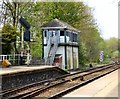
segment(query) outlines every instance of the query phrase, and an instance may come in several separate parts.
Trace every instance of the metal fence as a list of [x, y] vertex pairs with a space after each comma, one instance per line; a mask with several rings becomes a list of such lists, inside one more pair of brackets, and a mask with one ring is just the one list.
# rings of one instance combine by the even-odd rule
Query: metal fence
[[40, 58], [41, 57], [32, 57], [29, 53], [29, 57], [28, 54], [26, 56], [25, 54], [21, 56], [21, 54], [12, 54], [10, 55], [0, 55], [0, 63], [4, 60], [6, 59], [7, 60], [14, 66], [19, 65], [26, 65], [28, 60], [29, 60], [30, 64], [29, 62], [29, 65], [46, 65], [45, 62], [45, 60]]
[[[7, 60], [13, 65], [18, 65], [25, 64], [25, 63], [27, 60], [28, 55], [25, 55], [21, 56], [21, 54], [12, 54], [10, 55], [0, 55], [0, 62], [4, 61], [2, 60]], [[32, 57], [30, 54], [30, 57], [29, 55], [31, 61]]]

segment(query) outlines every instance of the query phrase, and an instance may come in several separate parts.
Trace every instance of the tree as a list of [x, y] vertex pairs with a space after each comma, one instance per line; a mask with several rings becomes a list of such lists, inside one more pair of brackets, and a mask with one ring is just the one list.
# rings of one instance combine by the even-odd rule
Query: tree
[[[10, 24], [11, 24], [13, 28], [16, 28], [16, 31], [20, 31], [19, 19], [22, 14], [22, 12], [23, 12], [25, 7], [28, 7], [28, 5], [30, 3], [26, 2], [22, 3], [24, 2], [16, 2], [9, 0], [3, 0], [1, 4], [1, 10], [2, 8], [1, 13], [1, 18], [0, 16], [1, 20], [1, 23], [3, 26], [9, 23]], [[16, 47], [16, 43], [15, 41], [14, 43], [15, 53], [18, 53], [18, 51]], [[15, 40], [16, 41], [16, 37]]]
[[[83, 56], [86, 56], [87, 54], [87, 60], [89, 61], [96, 60], [96, 57], [98, 57], [98, 44], [100, 40], [99, 39], [101, 38], [100, 35], [98, 28], [96, 25], [95, 21], [92, 15], [91, 8], [86, 5], [85, 6], [83, 2], [76, 3], [74, 2], [49, 2], [51, 3], [45, 2], [39, 2], [34, 5], [32, 11], [32, 17], [30, 16], [31, 18], [28, 18], [28, 20], [32, 18], [34, 17], [35, 21], [30, 23], [34, 23], [35, 26], [35, 23], [40, 24], [34, 27], [37, 27], [55, 18], [62, 20], [67, 23], [80, 30], [81, 32], [81, 34], [79, 34], [79, 38], [81, 39], [79, 43], [80, 45], [80, 51], [83, 51], [82, 49], [83, 45], [86, 50]], [[80, 57], [83, 53], [84, 52], [81, 52]], [[40, 17], [35, 17], [38, 16]], [[32, 19], [31, 21], [33, 21]], [[39, 30], [38, 28], [37, 30]]]
[[118, 39], [118, 49], [120, 53], [120, 39]]
[[118, 39], [114, 37], [111, 38], [107, 40], [106, 41], [107, 46], [110, 51], [112, 52], [118, 50]]
[[118, 51], [118, 39], [114, 37], [111, 38], [107, 40], [105, 40], [106, 44], [107, 52], [108, 50], [108, 55], [112, 57], [112, 54], [117, 51]]
[[[33, 36], [33, 38], [36, 38], [36, 42], [33, 44], [31, 44], [32, 52], [32, 54], [36, 56], [38, 51], [40, 53], [37, 55], [40, 55], [41, 51], [42, 50], [37, 48], [39, 47], [34, 45], [39, 43], [38, 42], [40, 43], [39, 46], [41, 48], [41, 32], [40, 26], [46, 23], [55, 18], [62, 20], [67, 23], [80, 30], [82, 32], [78, 34], [80, 39], [79, 42], [80, 56], [83, 56], [83, 58], [81, 58], [81, 62], [84, 63], [85, 59], [89, 62], [95, 61], [98, 56], [99, 44], [101, 42], [100, 31], [99, 31], [92, 14], [92, 9], [86, 5], [82, 2], [44, 2], [30, 3], [30, 5], [24, 6], [20, 3], [14, 3], [16, 2], [8, 4], [5, 4], [6, 7], [10, 9], [9, 14], [7, 17], [9, 20], [8, 16], [12, 18], [13, 23], [17, 21], [19, 19], [14, 20], [14, 18], [19, 18], [17, 17], [13, 17], [13, 15], [15, 15], [10, 13], [14, 12], [16, 8], [18, 12], [18, 16], [20, 15], [25, 17], [24, 18], [28, 20], [29, 23], [30, 21], [31, 27], [31, 32]], [[10, 4], [12, 6], [14, 10], [12, 12]], [[18, 28], [19, 25], [16, 24]], [[34, 50], [35, 49], [37, 50]]]
[[16, 32], [16, 28], [13, 27], [9, 24], [5, 24], [7, 25], [4, 25], [1, 32], [2, 36], [2, 54], [10, 54], [12, 49], [12, 44], [11, 46], [12, 43], [16, 42], [16, 36], [19, 34]]

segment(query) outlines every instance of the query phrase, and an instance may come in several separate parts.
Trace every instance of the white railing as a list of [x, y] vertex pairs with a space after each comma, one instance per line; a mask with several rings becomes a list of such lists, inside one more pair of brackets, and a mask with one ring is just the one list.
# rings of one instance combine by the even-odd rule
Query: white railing
[[[13, 54], [9, 55], [0, 55], [0, 62], [6, 59], [11, 62], [11, 63], [16, 65], [20, 65], [21, 59], [21, 54]], [[24, 55], [22, 56], [22, 60], [24, 63], [28, 60], [27, 59], [31, 60], [31, 56], [32, 55], [27, 56], [29, 55]], [[30, 58], [28, 58], [29, 56]]]

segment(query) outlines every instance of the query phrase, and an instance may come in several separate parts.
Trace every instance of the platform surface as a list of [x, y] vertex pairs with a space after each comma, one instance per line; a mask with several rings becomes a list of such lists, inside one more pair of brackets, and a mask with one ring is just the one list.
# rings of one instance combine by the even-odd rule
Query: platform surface
[[8, 68], [0, 68], [0, 75], [6, 74], [10, 73], [8, 74], [13, 73], [26, 71], [37, 70], [39, 69], [52, 68], [56, 66], [47, 66], [43, 65], [45, 66], [12, 66]]
[[81, 87], [78, 89], [62, 97], [119, 97], [120, 92], [118, 92], [118, 86], [120, 90], [120, 79], [118, 79], [118, 72], [120, 72], [120, 68], [119, 70], [117, 70], [109, 74], [94, 81], [82, 87]]

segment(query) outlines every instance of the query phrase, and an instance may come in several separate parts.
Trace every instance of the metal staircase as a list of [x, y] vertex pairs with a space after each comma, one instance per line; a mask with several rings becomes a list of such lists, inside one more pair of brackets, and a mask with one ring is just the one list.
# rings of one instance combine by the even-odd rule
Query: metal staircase
[[45, 64], [52, 65], [54, 61], [55, 55], [57, 51], [58, 45], [60, 41], [60, 38], [59, 33], [55, 33], [57, 34], [52, 37], [51, 38], [51, 34], [49, 37], [47, 41], [47, 52], [46, 50], [47, 54], [46, 52]]

